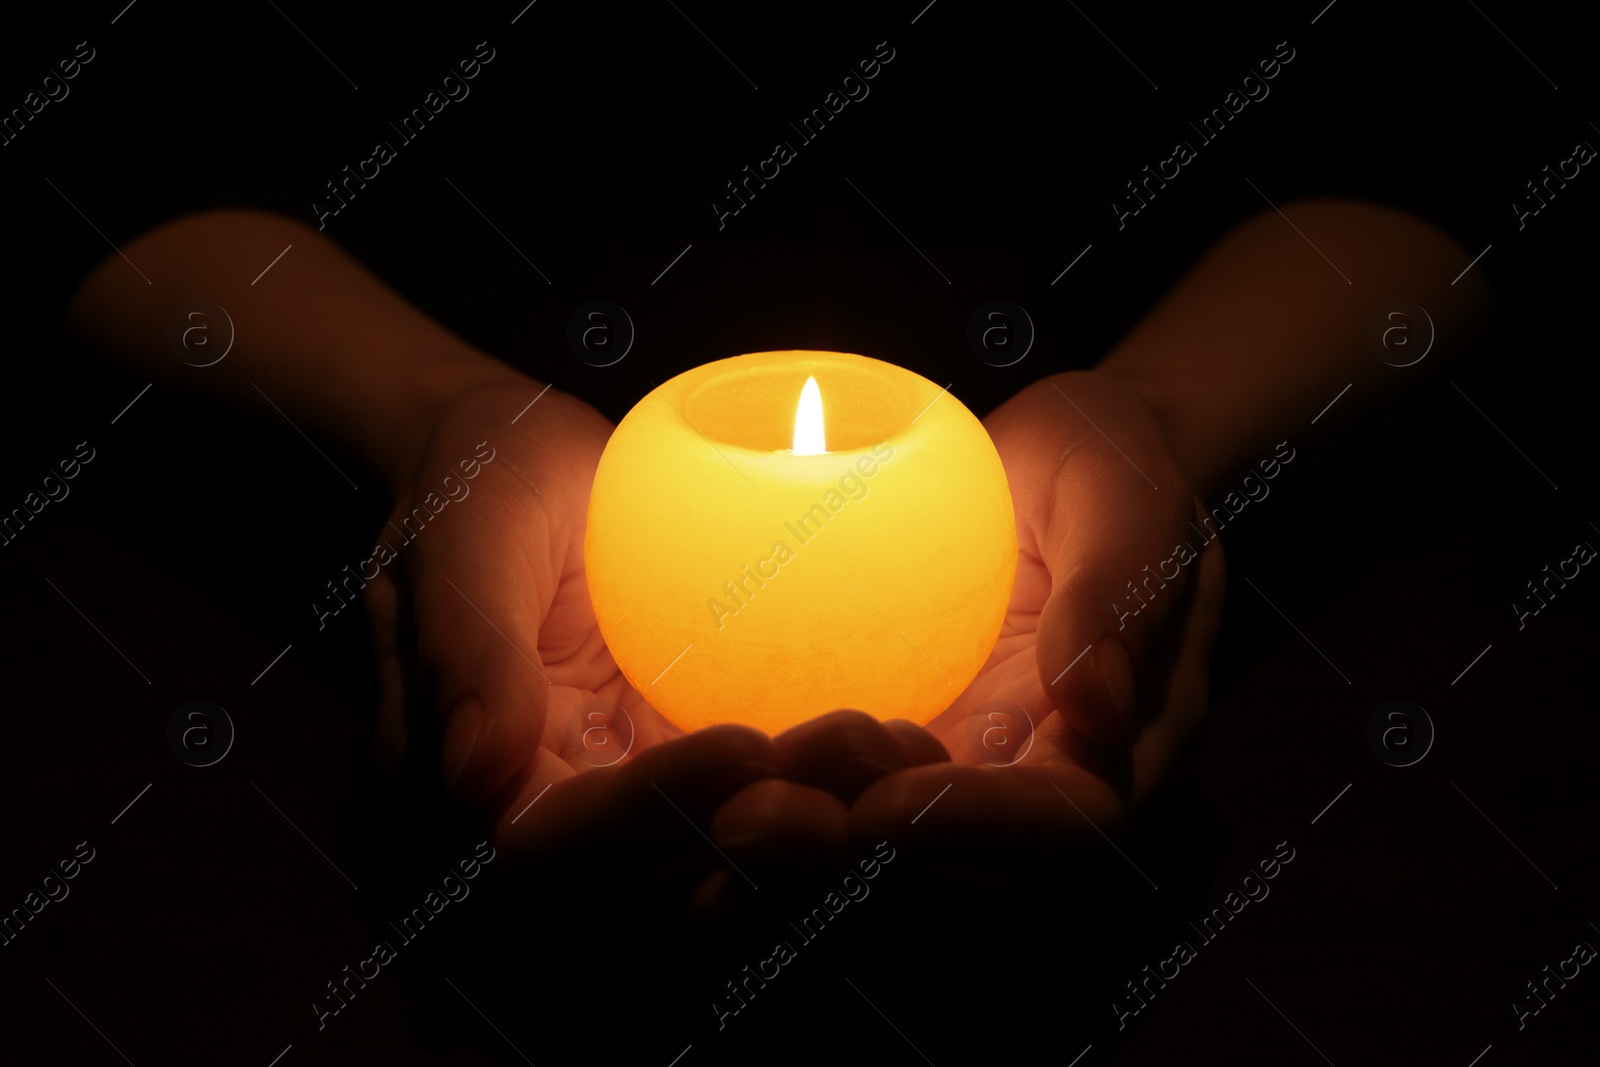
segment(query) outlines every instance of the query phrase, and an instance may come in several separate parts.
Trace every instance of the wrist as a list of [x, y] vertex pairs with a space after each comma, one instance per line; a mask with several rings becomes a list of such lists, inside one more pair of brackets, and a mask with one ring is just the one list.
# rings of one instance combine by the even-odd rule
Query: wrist
[[1229, 463], [1229, 440], [1225, 428], [1203, 425], [1196, 417], [1196, 400], [1175, 387], [1171, 378], [1159, 369], [1122, 363], [1114, 353], [1095, 367], [1096, 371], [1120, 382], [1138, 396], [1159, 427], [1175, 459], [1197, 495], [1204, 499], [1225, 480]]
[[463, 343], [458, 343], [442, 353], [437, 349], [404, 362], [394, 373], [365, 428], [362, 451], [379, 472], [394, 499], [404, 493], [438, 423], [446, 411], [463, 396], [481, 387], [527, 385], [537, 390], [543, 386], [523, 374]]

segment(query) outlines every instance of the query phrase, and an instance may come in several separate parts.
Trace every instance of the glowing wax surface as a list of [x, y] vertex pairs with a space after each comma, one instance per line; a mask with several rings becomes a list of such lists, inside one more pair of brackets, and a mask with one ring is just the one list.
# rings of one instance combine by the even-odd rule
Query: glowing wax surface
[[[627, 679], [669, 720], [688, 731], [719, 722], [742, 722], [773, 733], [840, 707], [924, 724], [951, 703], [974, 678], [998, 639], [1018, 558], [1014, 514], [1002, 462], [981, 423], [955, 398], [915, 372], [855, 354], [793, 351], [744, 355], [694, 368], [657, 387], [621, 421], [603, 453], [592, 490], [585, 544], [587, 583], [601, 633]], [[793, 455], [797, 405], [810, 376], [821, 394], [827, 452]]]

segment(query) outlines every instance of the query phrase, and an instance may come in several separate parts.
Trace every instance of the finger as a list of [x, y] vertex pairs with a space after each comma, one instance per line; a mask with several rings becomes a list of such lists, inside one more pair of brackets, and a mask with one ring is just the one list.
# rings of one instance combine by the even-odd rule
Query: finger
[[397, 774], [403, 765], [406, 742], [405, 697], [405, 670], [399, 645], [400, 592], [398, 586], [387, 572], [380, 572], [376, 578], [368, 582], [363, 596], [371, 627], [379, 694], [375, 726], [375, 759], [381, 769], [390, 774]]
[[758, 730], [736, 724], [721, 724], [650, 748], [622, 767], [613, 786], [613, 812], [619, 817], [631, 817], [635, 813], [654, 813], [665, 823], [667, 810], [677, 811], [670, 819], [689, 822], [699, 829], [707, 828], [714, 814], [730, 796], [753, 781], [778, 776], [780, 763], [775, 744]]
[[692, 906], [704, 917], [727, 923], [751, 918], [791, 899], [795, 892], [842, 866], [848, 856], [849, 808], [830, 791], [779, 779], [769, 779], [752, 783], [727, 800], [712, 820], [710, 836], [728, 862], [704, 878], [691, 897]]
[[[687, 839], [696, 840], [708, 853], [712, 850], [695, 832], [705, 832], [719, 807], [747, 784], [778, 775], [778, 756], [772, 741], [759, 731], [732, 724], [713, 727], [647, 748], [620, 765], [577, 773], [555, 755], [541, 750], [533, 773], [500, 821], [497, 840], [516, 853], [546, 856], [587, 840], [603, 840], [610, 852], [656, 851], [665, 841], [676, 847]], [[540, 797], [552, 780], [555, 784], [548, 796]]]
[[620, 767], [610, 783], [598, 822], [589, 833], [589, 841], [601, 843], [603, 854], [592, 858], [592, 869], [606, 873], [612, 882], [628, 880], [671, 896], [687, 895], [698, 882], [728, 861], [709, 836], [713, 815], [729, 798], [752, 783], [773, 778], [778, 770], [775, 747], [763, 733], [743, 726], [723, 724], [650, 749]]
[[867, 790], [851, 809], [851, 840], [857, 848], [885, 840], [910, 847], [926, 843], [946, 863], [1013, 862], [1026, 855], [1047, 855], [1061, 846], [1089, 841], [1103, 833], [1114, 837], [1123, 827], [1125, 809], [1110, 786], [1084, 771], [1064, 765], [1041, 768], [1018, 767], [999, 769], [954, 765], [926, 765], [884, 777]]
[[[942, 754], [942, 745], [908, 722], [893, 730], [869, 715], [856, 710], [839, 710], [823, 715], [778, 734], [774, 741], [780, 756], [780, 773], [790, 780], [824, 789], [849, 804], [874, 781], [888, 772], [908, 766], [915, 752], [918, 762], [927, 762], [935, 748]], [[905, 729], [922, 733], [926, 741]]]
[[1086, 382], [1081, 390], [1069, 380], [1064, 398], [1077, 409], [1068, 413], [1088, 426], [1088, 432], [1064, 452], [1057, 469], [1050, 506], [1037, 541], [1053, 583], [1039, 622], [1037, 660], [1041, 679], [1054, 704], [1073, 728], [1099, 743], [1124, 743], [1132, 736], [1138, 696], [1137, 675], [1147, 661], [1151, 647], [1176, 614], [1188, 576], [1179, 547], [1194, 512], [1193, 496], [1147, 410], [1114, 394], [1122, 386]]
[[712, 818], [724, 802], [745, 787], [776, 774], [776, 754], [769, 737], [741, 726], [719, 726], [650, 748], [622, 765], [579, 773], [550, 753], [540, 751], [536, 776], [548, 774], [556, 779], [552, 787], [525, 785], [521, 799], [505, 809], [496, 838], [512, 858], [508, 866], [545, 881], [567, 898], [593, 891], [615, 893], [619, 886], [660, 899], [683, 899], [712, 872], [729, 864], [709, 837]]
[[1196, 570], [1195, 581], [1191, 583], [1191, 601], [1177, 630], [1170, 636], [1175, 652], [1161, 689], [1170, 694], [1195, 694], [1191, 700], [1181, 700], [1144, 731], [1134, 756], [1131, 801], [1136, 808], [1146, 802], [1158, 783], [1167, 780], [1178, 753], [1199, 725], [1206, 708], [1211, 653], [1220, 627], [1226, 587], [1225, 558], [1220, 541], [1213, 542], [1192, 567]]
[[844, 855], [848, 842], [849, 808], [836, 795], [823, 789], [776, 778], [754, 781], [730, 797], [717, 811], [710, 825], [710, 837], [731, 860], [754, 862], [770, 867], [778, 865], [799, 866], [835, 860]]
[[477, 803], [501, 791], [527, 763], [543, 732], [550, 683], [539, 653], [539, 624], [549, 607], [557, 576], [550, 552], [551, 523], [538, 498], [499, 465], [482, 470], [469, 517], [455, 507], [433, 518], [424, 507], [410, 513], [425, 524], [410, 547], [419, 660], [431, 678], [439, 706], [446, 718], [440, 768], [447, 788], [464, 801]]
[[948, 761], [951, 757], [943, 743], [927, 729], [906, 719], [890, 719], [882, 725], [899, 741], [904, 755], [904, 767], [918, 766], [929, 763]]

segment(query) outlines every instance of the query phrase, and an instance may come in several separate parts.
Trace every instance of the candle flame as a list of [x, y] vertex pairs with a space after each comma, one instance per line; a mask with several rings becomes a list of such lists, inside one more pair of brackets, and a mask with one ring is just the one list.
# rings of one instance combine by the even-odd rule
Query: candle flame
[[818, 455], [827, 453], [825, 437], [822, 401], [819, 388], [814, 377], [808, 377], [798, 403], [795, 420], [792, 451], [794, 455]]

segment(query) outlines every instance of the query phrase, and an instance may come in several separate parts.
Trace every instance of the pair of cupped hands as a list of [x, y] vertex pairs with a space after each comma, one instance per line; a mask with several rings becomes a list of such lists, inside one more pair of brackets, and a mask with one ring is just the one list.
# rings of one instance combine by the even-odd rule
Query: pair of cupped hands
[[1153, 414], [1134, 387], [1106, 372], [1062, 373], [1029, 386], [983, 420], [1004, 464], [1015, 508], [1019, 554], [1013, 591], [998, 642], [978, 676], [948, 709], [924, 726], [819, 706], [818, 717], [775, 736], [731, 723], [686, 734], [659, 715], [621, 673], [598, 630], [587, 591], [583, 546], [590, 485], [612, 425], [587, 404], [528, 380], [477, 386], [443, 404], [410, 472], [395, 476], [396, 526], [486, 441], [494, 451], [461, 503], [440, 513], [367, 588], [381, 685], [376, 740], [379, 765], [392, 771], [436, 759], [446, 792], [492, 825], [494, 842], [512, 855], [550, 864], [581, 856], [589, 877], [663, 877], [706, 914], [764, 880], [841, 870], [850, 856], [883, 840], [954, 865], [1005, 863], [1003, 857], [1100, 848], [1161, 785], [1205, 711], [1209, 654], [1220, 622], [1225, 570], [1216, 542], [1173, 575], [1146, 583], [1180, 543], [1192, 543], [1202, 509]]

